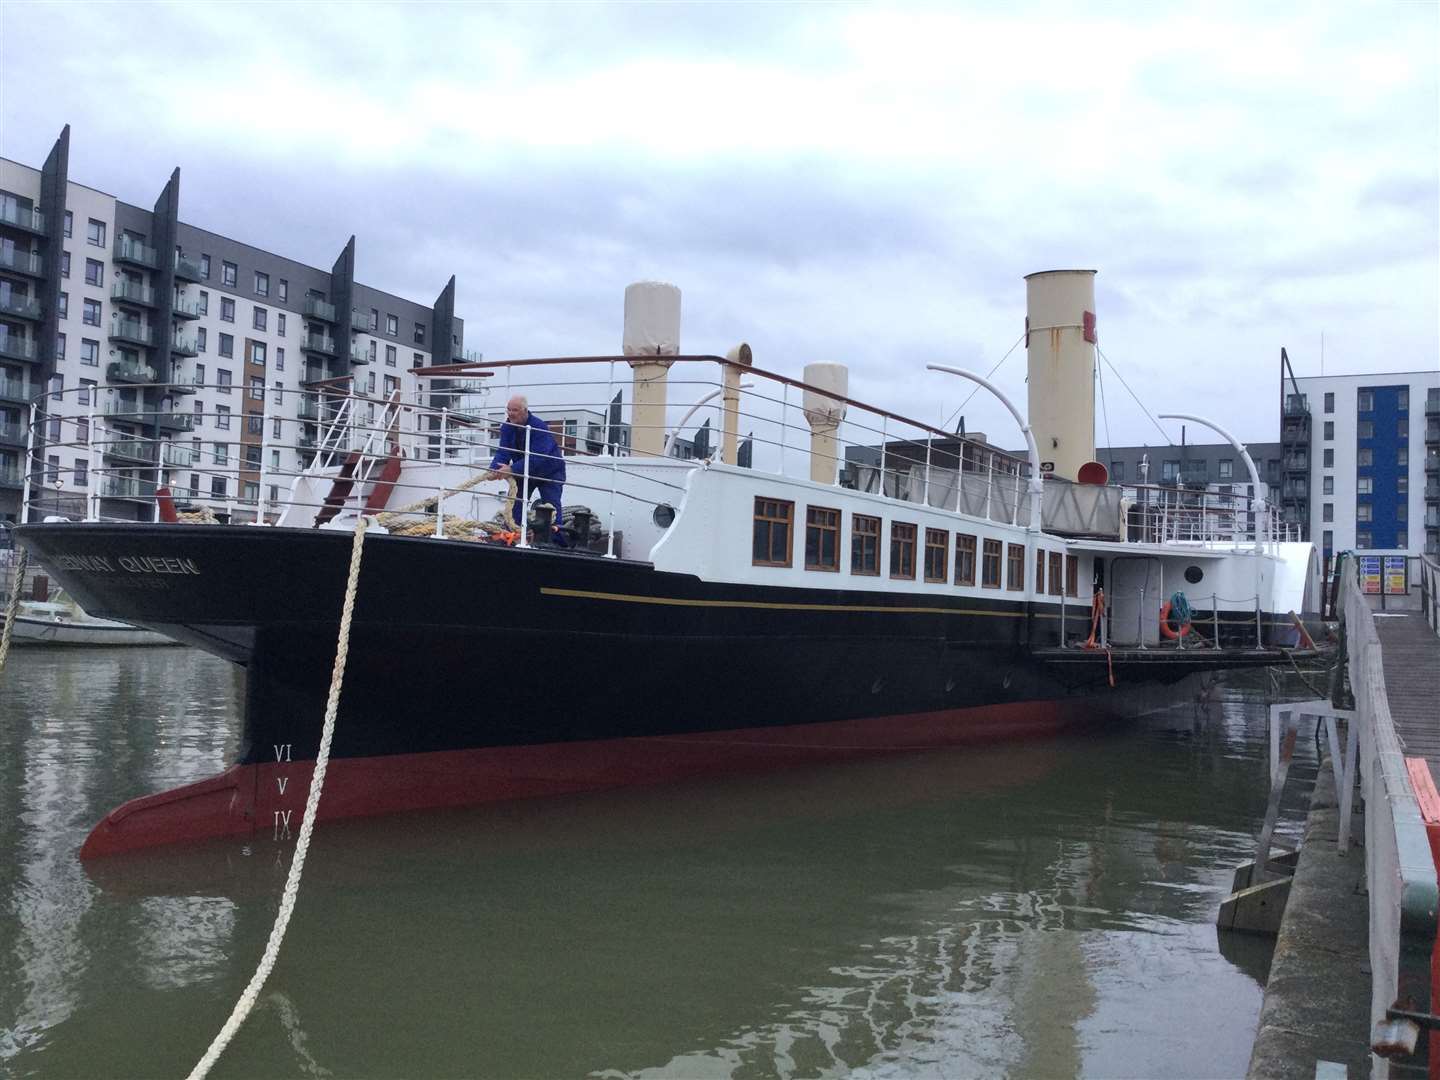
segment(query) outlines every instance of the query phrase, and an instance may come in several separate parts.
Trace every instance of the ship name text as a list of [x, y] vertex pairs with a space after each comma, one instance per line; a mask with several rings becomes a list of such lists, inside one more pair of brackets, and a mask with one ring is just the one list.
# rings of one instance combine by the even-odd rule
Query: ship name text
[[55, 555], [53, 561], [58, 569], [109, 574], [121, 572], [133, 574], [161, 574], [200, 575], [200, 571], [192, 559], [176, 557], [127, 555], [115, 557], [105, 557], [89, 555]]

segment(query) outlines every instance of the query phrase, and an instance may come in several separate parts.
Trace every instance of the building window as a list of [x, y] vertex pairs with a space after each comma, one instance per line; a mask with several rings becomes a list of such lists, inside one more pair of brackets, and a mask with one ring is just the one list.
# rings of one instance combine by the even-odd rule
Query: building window
[[68, 293], [62, 291], [59, 294], [57, 310], [60, 318], [68, 318]]
[[892, 522], [890, 548], [889, 572], [890, 578], [903, 579], [915, 579], [915, 569], [916, 526], [910, 523]]
[[[246, 415], [247, 427], [247, 433], [251, 435], [263, 436], [263, 413], [251, 413]], [[257, 446], [247, 450], [247, 462], [250, 457], [252, 449], [255, 457], [255, 467], [259, 467], [258, 455], [261, 449]], [[260, 393], [263, 399], [263, 385]]]
[[92, 339], [82, 339], [80, 361], [81, 365], [99, 367], [100, 344], [98, 340]]
[[204, 315], [208, 315], [208, 309], [209, 293], [205, 290], [199, 290], [196, 308], [199, 314]]
[[839, 572], [838, 554], [840, 529], [840, 514], [838, 510], [807, 506], [807, 529], [805, 555], [805, 568], [809, 570], [832, 571]]
[[1371, 548], [1371, 534], [1369, 530], [1361, 530], [1356, 532], [1356, 547], [1359, 549], [1367, 549]]
[[204, 384], [206, 372], [205, 365], [197, 362], [194, 366], [194, 383], [198, 386]]
[[1396, 506], [1395, 515], [1396, 522], [1408, 522], [1408, 506], [1403, 502]]
[[103, 287], [104, 281], [104, 264], [100, 261], [87, 258], [85, 278], [87, 286]]
[[234, 336], [230, 334], [220, 333], [218, 343], [218, 355], [227, 358], [233, 358], [234, 352]]
[[794, 517], [794, 503], [789, 501], [755, 497], [752, 545], [752, 563], [756, 565], [789, 567], [793, 556], [791, 548]]
[[249, 351], [249, 362], [255, 365], [263, 367], [266, 363], [266, 343], [247, 339], [247, 347]]
[[288, 300], [288, 281], [282, 278], [278, 280], [277, 287], [277, 295], [279, 300], [283, 302]]
[[232, 383], [232, 374], [230, 370], [226, 369], [217, 369], [217, 389], [219, 393], [229, 395]]
[[283, 311], [277, 314], [277, 335], [283, 337], [286, 332], [286, 315]]
[[220, 320], [232, 323], [235, 322], [235, 304], [234, 300], [227, 297], [221, 297]]
[[195, 343], [197, 352], [204, 353], [207, 351], [208, 341], [207, 328], [202, 326], [197, 328]]
[[1324, 530], [1322, 533], [1322, 545], [1327, 565], [1333, 551], [1334, 545], [1334, 534], [1332, 530]]
[[[45, 482], [53, 485], [59, 480], [60, 468], [60, 459], [58, 455], [51, 455], [47, 457], [47, 467], [45, 477]], [[58, 441], [58, 435], [51, 440]]]
[[1398, 476], [1396, 481], [1397, 485], [1397, 494], [1404, 494], [1408, 493], [1408, 476]]
[[1334, 518], [1333, 503], [1322, 503], [1322, 522], [1333, 522]]
[[250, 391], [249, 395], [251, 400], [263, 401], [264, 395], [265, 383], [263, 377], [255, 376], [250, 377]]
[[377, 357], [377, 342], [373, 339], [368, 342], [368, 359], [373, 363]]
[[277, 379], [274, 384], [274, 392], [273, 403], [279, 405], [283, 404], [284, 398], [283, 383]]
[[70, 277], [71, 267], [71, 256], [69, 251], [63, 251], [61, 257], [61, 277], [67, 279]]
[[[1064, 593], [1063, 575], [1064, 571], [1064, 554], [1057, 552], [1050, 552], [1049, 560], [1048, 591], [1050, 595], [1058, 596]], [[1037, 592], [1039, 587], [1037, 581]]]
[[1334, 491], [1334, 480], [1333, 476], [1327, 475], [1322, 478], [1322, 495], [1333, 495]]
[[1333, 392], [1325, 392], [1323, 398], [1323, 413], [1330, 414], [1334, 413], [1335, 396]]
[[1357, 451], [1357, 467], [1370, 467], [1373, 463], [1373, 451], [1369, 448], [1362, 448]]
[[1360, 390], [1357, 395], [1357, 413], [1364, 413], [1372, 412], [1374, 407], [1373, 400], [1373, 392], [1369, 390]]
[[1358, 503], [1356, 509], [1356, 520], [1360, 522], [1372, 522], [1372, 508], [1370, 504], [1366, 503]]
[[1398, 421], [1397, 430], [1397, 436], [1399, 440], [1404, 441], [1408, 440], [1408, 420], [1403, 418]]
[[225, 499], [227, 496], [227, 481], [225, 477], [221, 476], [211, 476], [211, 497], [218, 499]]
[[1323, 451], [1322, 464], [1324, 468], [1334, 468], [1334, 449], [1326, 449]]
[[412, 354], [412, 361], [413, 359], [412, 367], [418, 368], [424, 366], [424, 359], [423, 354], [417, 352]]
[[238, 268], [236, 264], [228, 261], [222, 261], [222, 285], [229, 287], [235, 287], [238, 280]]
[[1357, 494], [1371, 494], [1373, 491], [1373, 480], [1370, 476], [1357, 477]]
[[925, 552], [924, 579], [928, 582], [946, 582], [948, 578], [949, 533], [945, 530], [926, 528], [925, 533]]
[[1408, 411], [1408, 405], [1409, 401], [1408, 388], [1401, 388], [1397, 391], [1396, 406], [1398, 411]]
[[1078, 597], [1079, 565], [1078, 556], [1065, 555], [1065, 596], [1070, 597]]
[[67, 209], [64, 213], [64, 238], [73, 238], [73, 213]]
[[852, 520], [851, 574], [874, 576], [879, 574], [880, 521], [878, 517], [854, 514]]
[[992, 539], [985, 539], [983, 543], [982, 558], [982, 574], [981, 583], [983, 588], [1001, 588], [1001, 569], [1002, 547], [1001, 541]]
[[1122, 459], [1110, 462], [1110, 481], [1117, 483], [1123, 483], [1125, 478], [1125, 463]]
[[1007, 551], [1007, 589], [1014, 591], [1024, 590], [1025, 586], [1025, 551], [1023, 545], [1009, 544]]
[[211, 260], [209, 255], [202, 253], [200, 257], [200, 272], [202, 279], [207, 280], [211, 277]]
[[279, 439], [282, 435], [282, 417], [274, 417], [272, 424], [272, 438]]
[[971, 586], [975, 584], [976, 539], [973, 535], [957, 533], [955, 539], [955, 584]]
[[1218, 466], [1218, 477], [1222, 480], [1231, 479], [1233, 476], [1233, 459], [1220, 459]]
[[387, 344], [385, 348], [385, 365], [393, 367], [397, 366], [397, 351], [396, 346]]
[[258, 307], [253, 308], [252, 323], [253, 328], [260, 331], [266, 331], [268, 323], [268, 310], [262, 307]]
[[277, 371], [284, 370], [285, 352], [284, 347], [277, 347], [276, 354], [276, 360], [275, 367]]
[[1178, 479], [1180, 466], [1179, 460], [1164, 460], [1162, 467], [1162, 481], [1174, 481]]
[[90, 218], [87, 225], [87, 241], [91, 246], [106, 247], [106, 223]]
[[415, 322], [414, 327], [413, 340], [415, 344], [425, 344], [425, 329], [423, 324]]
[[56, 359], [63, 361], [66, 356], [66, 335], [63, 333], [58, 333], [56, 343]]
[[231, 411], [230, 407], [223, 405], [216, 405], [216, 427], [220, 430], [229, 430]]
[[84, 487], [88, 486], [88, 460], [81, 458], [76, 458], [73, 476], [73, 484], [77, 487]]
[[88, 325], [101, 326], [101, 318], [102, 306], [100, 301], [87, 298], [83, 300], [82, 322]]
[[198, 427], [203, 424], [205, 413], [204, 403], [197, 398], [194, 402], [193, 417], [193, 426]]
[[254, 275], [254, 291], [256, 295], [264, 297], [269, 297], [269, 275], [255, 270]]
[[386, 333], [391, 336], [398, 336], [398, 317], [392, 314], [387, 314], [386, 319]]

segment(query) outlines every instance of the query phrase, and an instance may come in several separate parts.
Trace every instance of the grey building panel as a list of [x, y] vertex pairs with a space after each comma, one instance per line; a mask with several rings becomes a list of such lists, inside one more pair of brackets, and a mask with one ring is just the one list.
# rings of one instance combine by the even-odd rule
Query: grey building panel
[[[1097, 447], [1096, 458], [1110, 470], [1112, 482], [1131, 484], [1140, 483], [1140, 463], [1148, 454], [1149, 468], [1148, 483], [1162, 483], [1164, 463], [1170, 461], [1179, 462], [1179, 478], [1186, 483], [1227, 484], [1248, 484], [1248, 473], [1238, 453], [1227, 443], [1187, 444], [1182, 445], [1154, 446]], [[1257, 443], [1245, 444], [1255, 463], [1263, 484], [1278, 484], [1280, 479], [1281, 448], [1279, 443]], [[1231, 461], [1231, 476], [1220, 476], [1220, 462]]]
[[[212, 232], [181, 222], [178, 226], [176, 242], [185, 254], [198, 262], [201, 255], [209, 255], [212, 275], [199, 286], [220, 288], [222, 263], [229, 262], [237, 265], [237, 283], [233, 290], [238, 295], [250, 297], [271, 308], [299, 313], [307, 292], [317, 292], [333, 303], [330, 274], [318, 269]], [[270, 293], [268, 297], [256, 297], [253, 291], [255, 270], [270, 276]], [[278, 295], [279, 280], [287, 281], [287, 300], [281, 301]]]

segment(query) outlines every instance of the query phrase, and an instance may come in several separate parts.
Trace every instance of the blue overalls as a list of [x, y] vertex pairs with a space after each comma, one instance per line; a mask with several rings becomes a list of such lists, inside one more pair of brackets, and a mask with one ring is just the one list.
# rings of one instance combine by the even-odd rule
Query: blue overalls
[[[512, 511], [517, 526], [528, 505], [530, 492], [538, 491], [541, 499], [555, 507], [554, 525], [561, 525], [563, 487], [566, 477], [565, 463], [559, 445], [545, 422], [531, 412], [524, 426], [507, 421], [502, 424], [498, 449], [490, 465], [492, 470], [508, 464], [517, 484], [517, 495]], [[525, 484], [526, 431], [529, 426], [529, 491]]]

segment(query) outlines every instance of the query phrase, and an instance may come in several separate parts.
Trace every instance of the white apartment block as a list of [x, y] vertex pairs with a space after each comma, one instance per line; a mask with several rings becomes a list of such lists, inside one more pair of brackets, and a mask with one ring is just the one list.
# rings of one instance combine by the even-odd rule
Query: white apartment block
[[[40, 169], [0, 157], [0, 519], [17, 520], [28, 472], [32, 518], [51, 513], [149, 521], [156, 513], [156, 487], [167, 486], [180, 503], [209, 506], [228, 521], [255, 520], [264, 486], [271, 504], [283, 498], [294, 474], [312, 459], [322, 427], [317, 384], [333, 381], [373, 400], [360, 406], [373, 420], [394, 391], [411, 403], [448, 384], [417, 379], [412, 370], [450, 362], [463, 354], [463, 322], [454, 316], [454, 277], [430, 307], [355, 282], [354, 236], [328, 272], [182, 222], [178, 218], [179, 170], [175, 170], [151, 211], [68, 179], [68, 126]], [[436, 440], [423, 430], [416, 442]]]
[[1320, 376], [1286, 379], [1281, 423], [1285, 460], [1286, 511], [1308, 526], [1310, 539], [1329, 557], [1335, 551], [1349, 550], [1440, 557], [1440, 371]]

